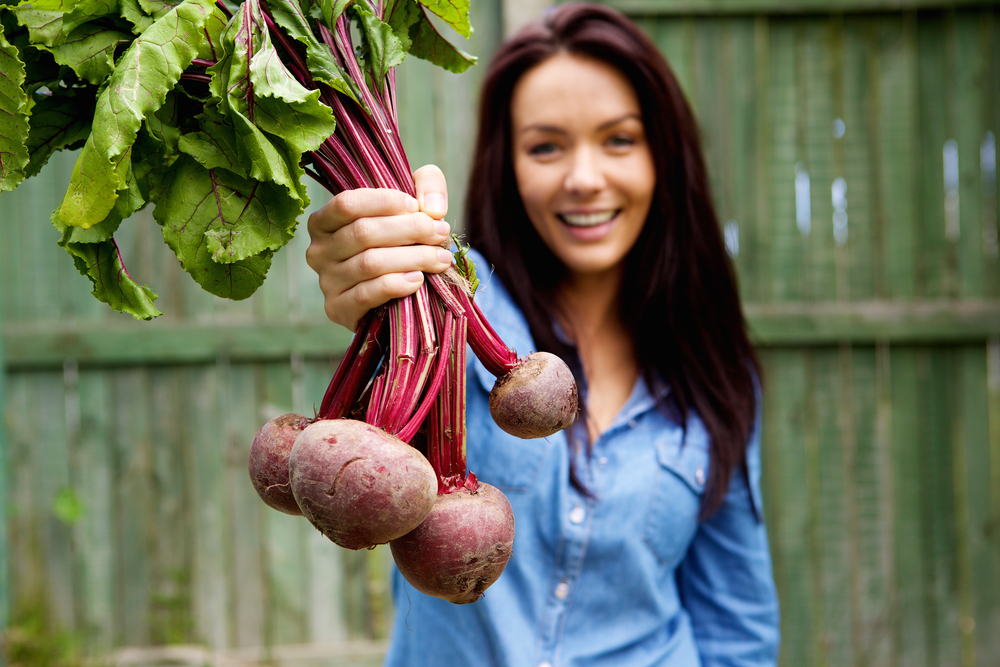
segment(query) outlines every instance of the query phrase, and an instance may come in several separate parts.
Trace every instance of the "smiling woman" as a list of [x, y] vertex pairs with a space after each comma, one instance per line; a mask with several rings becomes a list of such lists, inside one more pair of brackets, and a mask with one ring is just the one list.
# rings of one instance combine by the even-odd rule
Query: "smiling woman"
[[622, 261], [634, 244], [645, 223], [655, 187], [655, 170], [645, 134], [638, 100], [630, 83], [614, 68], [598, 60], [564, 53], [555, 56], [525, 74], [515, 87], [511, 103], [512, 113], [513, 163], [522, 200], [537, 233], [573, 275], [581, 279], [586, 275], [608, 278], [616, 291], [621, 279]]
[[[563, 4], [501, 46], [484, 78], [465, 222], [479, 276], [492, 275], [475, 299], [500, 336], [515, 349], [550, 351], [566, 360], [581, 387], [582, 415], [574, 427], [541, 440], [522, 441], [504, 432], [489, 418], [489, 395], [494, 379], [480, 363], [470, 364], [467, 401], [469, 469], [507, 494], [517, 525], [517, 538], [505, 573], [476, 604], [458, 607], [423, 595], [399, 577], [395, 578], [396, 623], [386, 665], [397, 667], [444, 663], [511, 666], [588, 664], [618, 667], [758, 666], [775, 664], [778, 640], [777, 603], [761, 510], [758, 363], [747, 338], [733, 272], [711, 201], [695, 120], [668, 65], [641, 31], [617, 13], [599, 5]], [[314, 257], [333, 257], [332, 237], [350, 235], [359, 246], [352, 256], [315, 263], [331, 318], [349, 325], [363, 312], [400, 293], [406, 271], [441, 271], [432, 261], [441, 237], [431, 230], [447, 210], [427, 206], [431, 193], [447, 194], [442, 173], [430, 167], [415, 175], [420, 212], [393, 205], [377, 191], [355, 192], [349, 202], [338, 197], [310, 220]], [[380, 238], [363, 238], [372, 216], [380, 220]], [[377, 258], [389, 249], [393, 258], [380, 267]]]

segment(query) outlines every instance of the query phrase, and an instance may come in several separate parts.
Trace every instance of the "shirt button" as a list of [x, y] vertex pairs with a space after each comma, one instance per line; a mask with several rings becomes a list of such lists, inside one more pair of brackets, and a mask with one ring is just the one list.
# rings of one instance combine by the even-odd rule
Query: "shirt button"
[[569, 586], [566, 581], [562, 581], [555, 587], [554, 594], [557, 599], [561, 600], [565, 600], [568, 595], [569, 591]]
[[551, 663], [547, 661], [542, 661], [544, 662], [539, 663], [538, 667], [552, 667]]
[[583, 506], [579, 505], [575, 505], [569, 514], [569, 519], [571, 523], [575, 524], [579, 524], [583, 522], [586, 516], [586, 511]]
[[704, 484], [704, 469], [700, 467], [695, 471], [695, 476], [696, 480], [699, 485]]
[[601, 456], [598, 460], [599, 465], [604, 466], [608, 464], [608, 458], [605, 456]]
[[633, 419], [632, 419], [628, 422], [628, 426], [633, 429], [636, 425], [636, 421]]

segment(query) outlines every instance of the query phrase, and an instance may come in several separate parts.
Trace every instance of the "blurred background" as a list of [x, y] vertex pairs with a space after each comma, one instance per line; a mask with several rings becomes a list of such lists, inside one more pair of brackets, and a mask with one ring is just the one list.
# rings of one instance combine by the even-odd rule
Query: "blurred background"
[[[610, 0], [640, 23], [666, 54], [700, 119], [718, 213], [737, 268], [750, 327], [765, 363], [764, 492], [783, 623], [782, 666], [1000, 666], [1000, 279], [995, 139], [1000, 127], [1000, 5], [984, 0]], [[299, 667], [379, 664], [389, 624], [388, 549], [352, 553], [334, 546], [304, 521], [266, 509], [246, 478], [246, 451], [259, 425], [285, 411], [313, 414], [348, 336], [325, 319], [315, 276], [304, 263], [305, 229], [276, 257], [266, 284], [246, 302], [226, 302], [207, 295], [179, 269], [147, 210], [115, 235], [134, 276], [157, 292], [163, 317], [146, 324], [115, 313], [89, 296], [89, 282], [77, 273], [47, 218], [64, 193], [75, 156], [58, 154], [39, 176], [0, 196], [0, 350], [2, 427], [0, 441], [0, 626], [7, 665], [75, 667], [79, 665], [232, 667], [264, 664]], [[450, 178], [452, 219], [460, 226], [480, 67], [458, 77], [411, 58], [398, 75], [403, 138], [413, 165], [435, 162]], [[541, 13], [545, 0], [473, 0], [474, 39], [464, 47], [486, 61], [504, 34]], [[314, 188], [314, 209], [327, 198]]]

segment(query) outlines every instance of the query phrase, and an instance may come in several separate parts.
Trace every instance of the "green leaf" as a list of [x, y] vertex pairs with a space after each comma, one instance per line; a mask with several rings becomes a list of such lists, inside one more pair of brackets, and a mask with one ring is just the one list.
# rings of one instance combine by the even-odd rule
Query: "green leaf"
[[120, 15], [133, 25], [133, 33], [137, 35], [140, 34], [150, 27], [155, 21], [154, 17], [144, 11], [141, 6], [138, 0], [120, 0]]
[[119, 15], [119, 0], [25, 0], [14, 10], [20, 23], [29, 29], [32, 43], [52, 47], [63, 43], [77, 27], [98, 17]]
[[267, 6], [275, 22], [284, 29], [289, 36], [306, 46], [306, 64], [310, 73], [313, 78], [326, 84], [356, 100], [360, 97], [355, 89], [354, 85], [336, 62], [328, 46], [316, 38], [299, 4], [294, 0], [269, 0]]
[[120, 168], [122, 155], [132, 146], [143, 120], [153, 113], [164, 103], [167, 94], [178, 82], [183, 71], [195, 57], [204, 52], [204, 30], [217, 10], [212, 0], [187, 0], [148, 28], [123, 54], [97, 104], [92, 131], [78, 159], [59, 213], [65, 224], [86, 228], [104, 219], [114, 204], [118, 191], [124, 187], [124, 175]]
[[412, 42], [410, 49], [411, 54], [455, 73], [461, 73], [465, 71], [476, 62], [477, 58], [459, 49], [443, 38], [438, 32], [427, 16], [422, 7], [417, 7], [417, 18], [410, 28], [410, 38]]
[[83, 502], [71, 487], [63, 487], [58, 492], [52, 503], [52, 512], [58, 519], [68, 526], [71, 526], [78, 522], [85, 514], [85, 506]]
[[22, 87], [25, 77], [25, 70], [17, 48], [8, 42], [4, 34], [0, 31], [0, 191], [14, 190], [25, 177], [25, 168], [30, 160], [26, 143], [29, 132], [28, 115], [28, 98]]
[[90, 279], [93, 285], [92, 295], [116, 310], [130, 314], [137, 319], [148, 320], [161, 314], [153, 304], [157, 296], [146, 286], [141, 286], [133, 280], [125, 267], [113, 235], [123, 221], [142, 205], [143, 201], [129, 169], [127, 175], [128, 187], [121, 192], [108, 216], [103, 220], [87, 229], [65, 225], [59, 218], [58, 211], [53, 212], [51, 222], [63, 234], [58, 244], [70, 254], [78, 271]]
[[41, 45], [38, 47], [50, 52], [57, 63], [71, 67], [80, 78], [96, 85], [103, 83], [111, 74], [114, 68], [114, 52], [119, 43], [132, 41], [132, 35], [104, 27], [94, 23], [85, 23], [72, 31], [62, 43], [53, 47]]
[[202, 130], [182, 135], [178, 141], [179, 150], [195, 158], [205, 169], [225, 169], [244, 178], [249, 176], [245, 163], [239, 159], [240, 152], [237, 136], [234, 129], [220, 120], [205, 114], [202, 120]]
[[251, 183], [223, 169], [205, 169], [189, 156], [181, 156], [164, 178], [166, 195], [157, 204], [153, 216], [162, 227], [164, 239], [178, 257], [183, 268], [207, 291], [218, 296], [238, 300], [249, 296], [263, 283], [274, 250], [286, 244], [291, 236], [301, 203], [288, 197], [286, 189], [267, 183]]
[[[278, 118], [279, 103], [266, 101], [266, 96], [274, 97], [279, 92], [266, 80], [271, 76], [284, 83], [292, 78], [280, 63], [265, 29], [258, 2], [250, 0], [242, 5], [223, 33], [221, 40], [225, 56], [209, 69], [212, 77], [209, 87], [214, 99], [218, 100], [218, 113], [224, 116], [235, 130], [242, 161], [249, 166], [250, 178], [284, 185], [292, 198], [306, 199], [306, 191], [302, 179], [304, 172], [300, 167], [301, 151], [292, 146], [317, 146], [333, 132], [332, 112], [316, 103], [312, 108], [314, 112], [325, 117], [304, 118], [293, 123], [291, 118]], [[302, 95], [303, 88], [291, 79], [305, 103], [302, 111], [309, 111], [309, 94]], [[295, 88], [288, 87], [281, 94], [295, 98]], [[290, 126], [286, 129], [281, 129], [282, 120]], [[269, 72], [268, 65], [275, 65]]]
[[318, 0], [317, 4], [320, 10], [324, 24], [328, 27], [332, 29], [340, 15], [346, 10], [353, 0]]
[[157, 295], [146, 286], [141, 286], [132, 279], [122, 261], [117, 244], [111, 239], [100, 243], [66, 243], [65, 248], [71, 255], [78, 270], [90, 279], [94, 286], [92, 293], [99, 300], [106, 303], [116, 310], [130, 314], [137, 319], [148, 320], [163, 314], [153, 305]]
[[360, 5], [354, 5], [355, 10], [360, 22], [364, 44], [364, 57], [370, 73], [374, 75], [376, 81], [383, 81], [389, 70], [399, 64], [404, 60], [406, 53], [401, 42], [396, 36], [391, 26], [383, 21], [368, 9]]
[[77, 147], [89, 136], [95, 101], [93, 88], [80, 89], [76, 88], [64, 89], [57, 88], [55, 93], [46, 95], [36, 94], [37, 101], [32, 108], [30, 119], [30, 127], [26, 146], [30, 157], [25, 177], [36, 175], [54, 152], [65, 148], [72, 149]]
[[419, 0], [422, 5], [442, 19], [467, 40], [472, 34], [472, 27], [469, 20], [469, 12], [470, 4], [469, 0]]

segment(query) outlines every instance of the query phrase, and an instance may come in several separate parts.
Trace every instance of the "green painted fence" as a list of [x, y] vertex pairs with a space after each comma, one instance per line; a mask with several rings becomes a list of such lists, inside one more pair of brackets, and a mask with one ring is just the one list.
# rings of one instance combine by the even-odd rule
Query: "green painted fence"
[[[1000, 665], [1000, 284], [995, 139], [1000, 130], [1000, 10], [992, 2], [751, 0], [612, 0], [653, 36], [672, 64], [702, 122], [714, 193], [729, 247], [737, 263], [748, 317], [766, 367], [764, 441], [766, 510], [782, 606], [784, 667]], [[61, 197], [73, 158], [60, 155], [43, 175], [0, 197], [0, 309], [6, 370], [0, 401], [5, 421], [6, 466], [0, 474], [7, 519], [0, 547], [0, 612], [9, 614], [8, 640], [61, 642], [82, 654], [105, 654], [125, 646], [198, 645], [191, 663], [270, 660], [280, 665], [377, 664], [389, 612], [386, 550], [357, 553], [336, 549], [301, 520], [268, 511], [246, 481], [245, 454], [253, 433], [266, 418], [291, 410], [308, 413], [319, 400], [346, 335], [325, 321], [315, 277], [303, 262], [304, 233], [277, 256], [266, 285], [250, 300], [233, 304], [207, 296], [178, 269], [148, 214], [118, 241], [133, 274], [160, 294], [161, 319], [143, 324], [118, 316], [88, 296], [88, 286], [56, 244], [47, 214]], [[458, 77], [409, 61], [399, 76], [403, 138], [414, 164], [437, 162], [451, 179], [453, 213], [459, 212], [472, 128], [477, 70]], [[476, 53], [488, 56], [500, 35], [499, 3], [475, 4]]]

